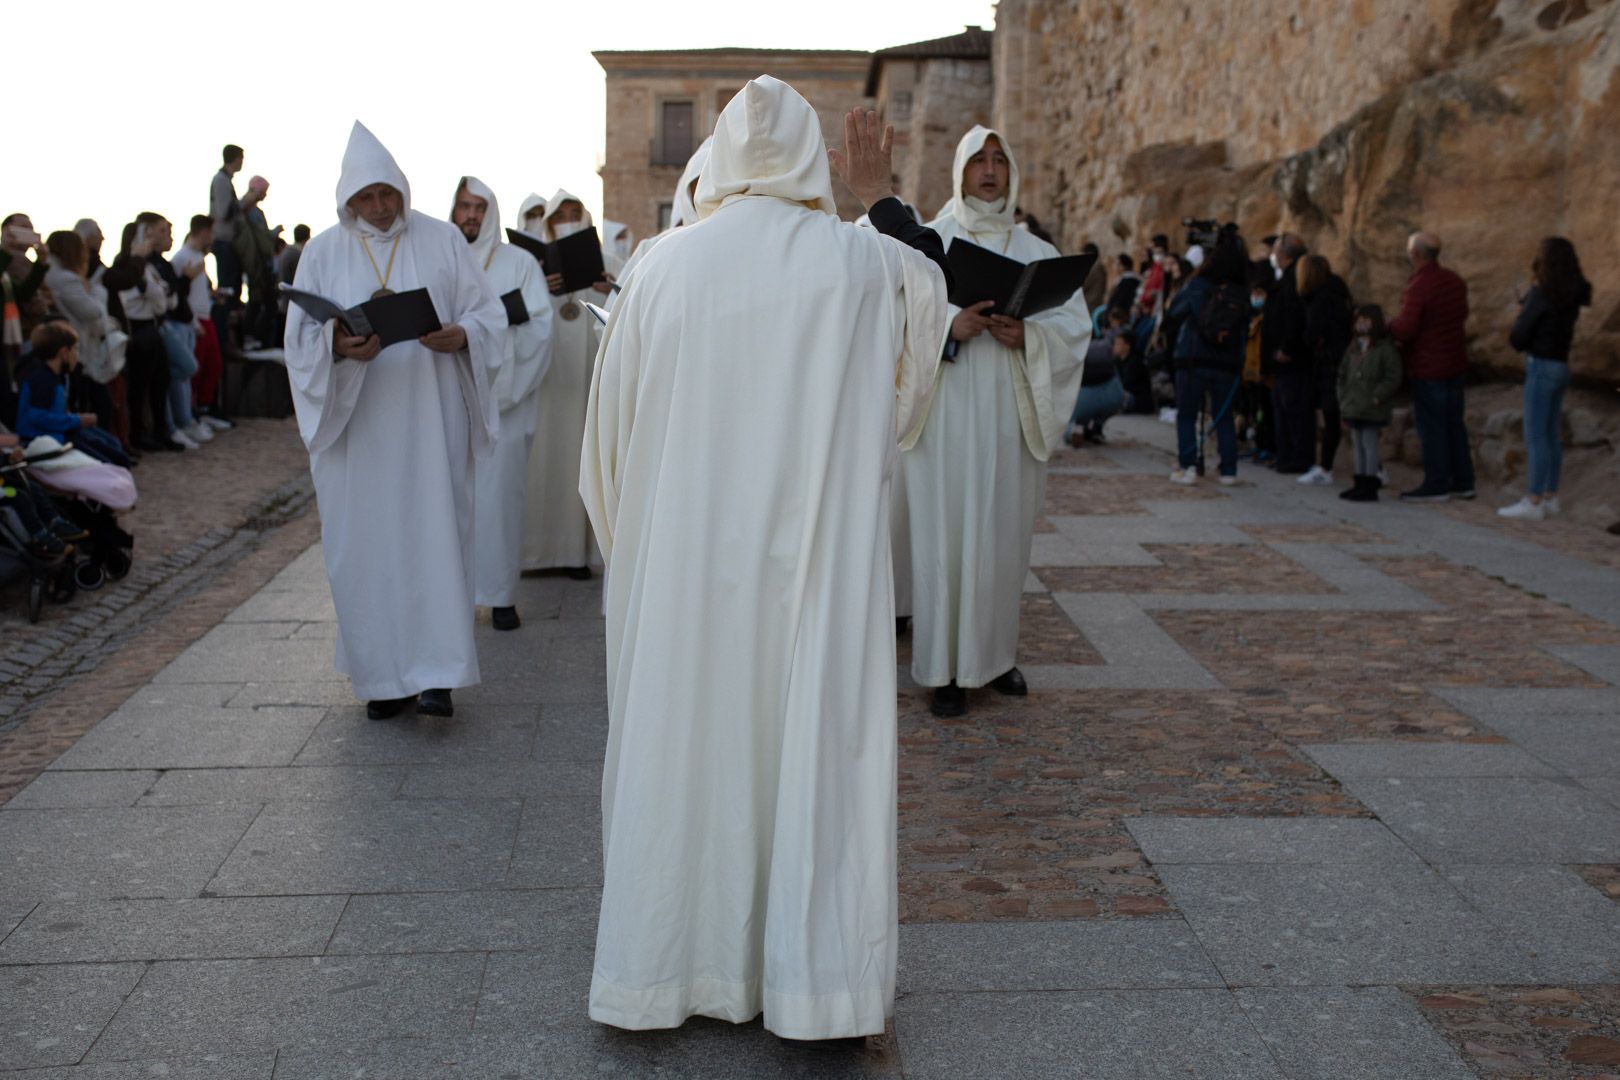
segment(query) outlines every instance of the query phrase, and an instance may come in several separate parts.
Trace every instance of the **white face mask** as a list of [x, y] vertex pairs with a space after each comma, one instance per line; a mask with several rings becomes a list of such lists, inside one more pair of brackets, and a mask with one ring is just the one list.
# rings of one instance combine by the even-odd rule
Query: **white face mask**
[[575, 221], [577, 222], [559, 223], [553, 227], [553, 232], [556, 239], [561, 239], [583, 231], [590, 226], [585, 221]]

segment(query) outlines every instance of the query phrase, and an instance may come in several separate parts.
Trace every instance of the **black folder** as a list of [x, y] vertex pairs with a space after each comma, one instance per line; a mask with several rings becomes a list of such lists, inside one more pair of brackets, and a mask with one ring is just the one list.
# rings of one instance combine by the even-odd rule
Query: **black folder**
[[1024, 319], [1063, 305], [1082, 287], [1097, 258], [1094, 254], [1063, 256], [1023, 263], [956, 237], [951, 243], [947, 254], [955, 280], [949, 299], [952, 304], [963, 308], [989, 299], [995, 303], [988, 313]]
[[605, 270], [601, 246], [594, 226], [554, 242], [547, 243], [528, 234], [511, 229], [506, 230], [509, 242], [531, 254], [540, 262], [545, 275], [561, 274], [564, 280], [561, 288], [552, 291], [555, 295], [587, 289], [602, 280]]
[[291, 302], [295, 303], [320, 322], [336, 319], [354, 336], [367, 337], [377, 335], [383, 348], [405, 341], [412, 341], [443, 327], [427, 290], [422, 288], [370, 299], [347, 310], [328, 298], [283, 284], [279, 289]]
[[520, 290], [514, 289], [500, 298], [507, 314], [509, 326], [518, 326], [530, 322], [531, 315], [526, 306]]

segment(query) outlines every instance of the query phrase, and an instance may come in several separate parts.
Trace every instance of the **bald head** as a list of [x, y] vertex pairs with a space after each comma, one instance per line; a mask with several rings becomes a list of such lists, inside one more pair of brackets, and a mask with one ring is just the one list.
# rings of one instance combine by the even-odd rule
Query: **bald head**
[[1286, 233], [1278, 238], [1275, 249], [1276, 264], [1279, 269], [1286, 269], [1309, 251], [1308, 247], [1301, 237], [1293, 233]]
[[1410, 236], [1407, 245], [1407, 252], [1412, 263], [1418, 267], [1438, 261], [1442, 246], [1438, 235], [1429, 231], [1417, 231]]

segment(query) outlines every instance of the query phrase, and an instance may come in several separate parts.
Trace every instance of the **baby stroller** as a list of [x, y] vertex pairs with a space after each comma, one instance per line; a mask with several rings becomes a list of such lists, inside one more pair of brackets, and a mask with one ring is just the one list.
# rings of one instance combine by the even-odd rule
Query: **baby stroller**
[[[0, 582], [8, 582], [26, 574], [28, 578], [27, 612], [30, 623], [37, 623], [47, 598], [54, 603], [66, 602], [75, 595], [77, 585], [76, 562], [72, 552], [45, 557], [31, 549], [31, 538], [16, 510], [0, 503]], [[8, 485], [17, 481], [26, 463], [0, 466], [0, 484]]]
[[133, 536], [118, 524], [116, 512], [134, 506], [136, 494], [133, 482], [127, 470], [95, 460], [69, 446], [63, 448], [47, 437], [41, 437], [28, 445], [30, 475], [53, 499], [62, 514], [91, 535], [79, 545], [72, 576], [77, 587], [89, 591], [101, 588], [108, 581], [116, 581], [127, 575], [132, 566]]

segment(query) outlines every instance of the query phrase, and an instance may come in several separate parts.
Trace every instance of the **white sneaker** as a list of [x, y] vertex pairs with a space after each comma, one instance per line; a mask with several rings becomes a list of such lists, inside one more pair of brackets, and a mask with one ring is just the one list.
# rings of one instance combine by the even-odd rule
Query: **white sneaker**
[[1561, 505], [1557, 496], [1544, 496], [1540, 505], [1544, 513], [1548, 517], [1557, 516], [1561, 514]]
[[1324, 469], [1319, 465], [1313, 465], [1294, 483], [1299, 484], [1304, 484], [1310, 487], [1326, 487], [1333, 482], [1333, 474]]
[[1171, 482], [1183, 485], [1195, 485], [1199, 479], [1195, 468], [1177, 469], [1172, 470], [1169, 478]]
[[201, 450], [200, 444], [195, 441], [183, 430], [177, 429], [171, 433], [170, 438], [181, 445], [185, 449], [189, 451]]
[[1237, 482], [1237, 476], [1223, 475], [1218, 476], [1218, 483], [1222, 486], [1234, 486]]
[[214, 437], [213, 430], [199, 421], [184, 429], [187, 435], [200, 444], [210, 442]]
[[1175, 424], [1178, 415], [1177, 408], [1166, 406], [1160, 408], [1159, 415], [1159, 420], [1164, 423], [1169, 424]]
[[1511, 519], [1534, 521], [1544, 520], [1546, 516], [1545, 510], [1541, 505], [1532, 503], [1527, 498], [1523, 498], [1510, 506], [1500, 508], [1497, 512], [1500, 517]]
[[1384, 486], [1389, 486], [1389, 481], [1387, 473], [1382, 467], [1376, 476], [1380, 484]]
[[201, 423], [216, 431], [223, 431], [230, 430], [235, 427], [234, 423], [228, 420], [211, 415], [207, 415], [201, 418]]

